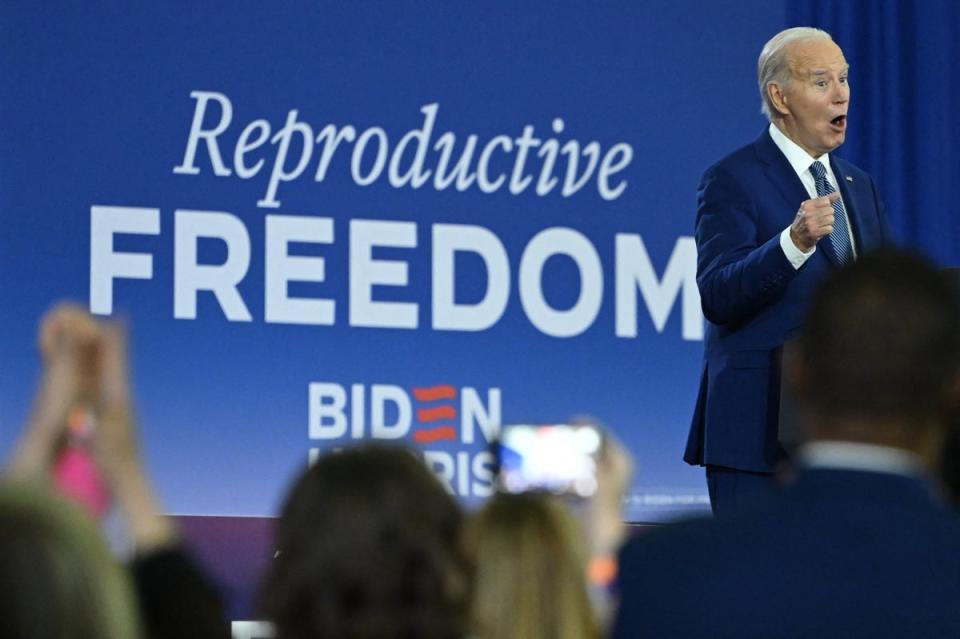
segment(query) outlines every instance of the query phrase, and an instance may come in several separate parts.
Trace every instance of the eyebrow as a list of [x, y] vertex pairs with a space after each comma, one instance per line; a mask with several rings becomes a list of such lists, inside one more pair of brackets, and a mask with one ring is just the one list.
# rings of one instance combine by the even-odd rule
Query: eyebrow
[[[810, 71], [810, 77], [824, 76], [829, 74], [830, 70], [820, 69]], [[840, 71], [841, 74], [849, 72], [850, 67], [848, 65]]]

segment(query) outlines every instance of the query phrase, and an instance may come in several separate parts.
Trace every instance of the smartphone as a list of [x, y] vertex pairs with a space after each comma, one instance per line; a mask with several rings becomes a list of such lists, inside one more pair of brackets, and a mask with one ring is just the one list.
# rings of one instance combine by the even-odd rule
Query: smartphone
[[494, 445], [497, 473], [497, 488], [503, 492], [516, 493], [532, 491], [540, 491], [576, 498], [588, 498], [597, 491], [597, 466], [603, 443], [602, 433], [597, 426], [587, 423], [563, 424], [509, 424], [502, 426], [499, 436]]

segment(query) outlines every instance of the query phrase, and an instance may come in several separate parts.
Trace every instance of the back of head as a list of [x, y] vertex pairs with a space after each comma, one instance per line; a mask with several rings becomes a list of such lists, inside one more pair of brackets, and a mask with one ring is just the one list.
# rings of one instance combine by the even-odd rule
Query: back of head
[[288, 496], [277, 529], [278, 554], [265, 583], [263, 600], [266, 615], [275, 623], [277, 639], [379, 639], [393, 637], [416, 637], [424, 639], [454, 639], [464, 636], [469, 578], [468, 564], [461, 551], [462, 515], [457, 504], [418, 458], [403, 448], [367, 445], [324, 456], [298, 479]]
[[957, 409], [951, 419], [939, 463], [939, 475], [946, 489], [948, 497], [955, 507], [960, 508], [960, 408]]
[[921, 257], [893, 251], [864, 256], [854, 265], [837, 273], [815, 295], [799, 344], [802, 374], [801, 392], [817, 416], [835, 424], [845, 420], [874, 420], [879, 424], [900, 423], [911, 427], [935, 422], [941, 424], [951, 408], [948, 401], [960, 375], [960, 304], [945, 277]]
[[14, 483], [0, 484], [0, 631], [2, 639], [135, 639], [138, 635], [135, 603], [127, 575], [111, 555], [94, 522], [73, 505], [37, 487]]
[[[956, 405], [949, 421], [949, 426], [940, 461], [940, 475], [947, 489], [948, 495], [955, 506], [960, 507], [960, 405]], [[955, 295], [960, 299], [960, 268], [954, 267], [945, 272], [946, 276], [952, 283]]]
[[473, 611], [474, 636], [484, 639], [589, 639], [600, 636], [586, 589], [584, 543], [577, 523], [563, 505], [544, 494], [497, 494], [472, 518], [467, 528], [466, 542], [476, 565]]

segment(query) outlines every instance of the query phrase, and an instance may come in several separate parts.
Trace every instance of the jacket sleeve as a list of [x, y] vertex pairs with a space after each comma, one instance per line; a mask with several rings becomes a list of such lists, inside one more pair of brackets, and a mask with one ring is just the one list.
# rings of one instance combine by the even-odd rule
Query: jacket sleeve
[[698, 270], [697, 279], [704, 315], [715, 324], [739, 324], [747, 321], [782, 296], [790, 282], [798, 272], [785, 256], [779, 242], [779, 232], [768, 238], [760, 238], [758, 206], [747, 191], [727, 172], [715, 165], [704, 174], [698, 190], [698, 207], [695, 236], [698, 252]]

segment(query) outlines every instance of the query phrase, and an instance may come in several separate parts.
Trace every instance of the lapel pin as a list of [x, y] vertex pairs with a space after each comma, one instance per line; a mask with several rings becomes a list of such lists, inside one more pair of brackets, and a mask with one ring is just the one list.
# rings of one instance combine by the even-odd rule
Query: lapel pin
[[852, 182], [854, 181], [852, 176], [846, 176], [846, 178], [845, 178], [848, 182]]

